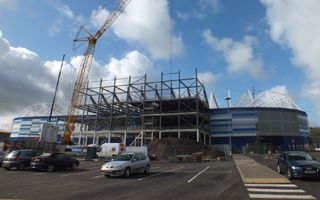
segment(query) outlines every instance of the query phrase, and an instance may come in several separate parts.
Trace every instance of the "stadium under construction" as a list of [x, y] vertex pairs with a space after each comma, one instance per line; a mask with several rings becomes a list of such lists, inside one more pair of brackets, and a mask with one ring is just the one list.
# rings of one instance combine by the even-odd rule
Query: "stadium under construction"
[[[121, 142], [127, 145], [144, 145], [162, 138], [186, 138], [203, 144], [230, 145], [233, 152], [243, 152], [245, 147], [251, 144], [263, 143], [275, 150], [302, 149], [307, 148], [311, 142], [307, 114], [303, 111], [287, 96], [278, 92], [266, 91], [254, 96], [249, 90], [242, 96], [236, 106], [232, 107], [230, 94], [225, 98], [228, 104], [228, 108], [220, 108], [214, 96], [209, 99], [214, 104], [214, 108], [209, 108], [209, 103], [203, 83], [199, 80], [197, 70], [192, 78], [182, 78], [180, 72], [167, 74], [161, 73], [160, 81], [149, 81], [147, 75], [136, 77], [130, 77], [123, 79], [115, 79], [111, 81], [102, 80], [88, 83], [86, 88], [81, 93], [82, 102], [77, 105], [78, 113], [76, 120], [76, 128], [72, 134], [73, 142], [80, 145], [97, 144], [104, 142]], [[32, 138], [39, 137], [40, 124], [48, 120], [48, 116], [44, 113], [39, 116], [29, 116], [19, 117], [13, 120], [13, 126], [10, 140], [19, 140], [19, 138]], [[59, 126], [59, 135], [63, 135], [65, 116], [55, 116], [53, 121]]]

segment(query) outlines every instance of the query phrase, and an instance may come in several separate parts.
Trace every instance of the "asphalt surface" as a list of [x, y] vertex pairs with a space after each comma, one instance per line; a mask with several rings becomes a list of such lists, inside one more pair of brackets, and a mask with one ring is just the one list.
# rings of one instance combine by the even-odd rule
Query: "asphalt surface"
[[0, 168], [0, 199], [31, 199], [35, 200], [40, 199], [68, 199], [72, 200], [87, 199], [111, 199], [118, 200], [129, 199], [134, 200], [149, 199], [158, 200], [181, 199], [187, 200], [200, 199], [204, 200], [209, 199], [249, 199], [248, 193], [241, 179], [237, 169], [233, 161], [210, 162], [200, 163], [183, 163], [151, 162], [151, 172], [148, 174], [135, 174], [128, 178], [123, 178], [119, 177], [113, 178], [107, 178], [99, 172], [102, 162], [85, 161], [81, 161], [79, 168], [74, 171], [64, 170], [51, 173], [43, 172], [34, 172], [29, 170], [23, 171], [17, 171], [13, 170], [9, 171]]
[[[318, 199], [320, 199], [320, 189], [319, 191], [320, 185], [320, 179], [309, 178], [307, 179], [297, 179], [291, 180], [292, 183], [296, 185], [301, 189], [305, 190], [306, 192], [307, 193], [313, 196]], [[266, 155], [256, 155], [251, 157], [256, 160], [258, 162], [266, 166], [275, 171], [276, 171], [277, 164], [277, 160], [276, 156], [272, 157], [270, 157]], [[318, 160], [320, 160], [320, 153], [311, 153], [312, 156]]]

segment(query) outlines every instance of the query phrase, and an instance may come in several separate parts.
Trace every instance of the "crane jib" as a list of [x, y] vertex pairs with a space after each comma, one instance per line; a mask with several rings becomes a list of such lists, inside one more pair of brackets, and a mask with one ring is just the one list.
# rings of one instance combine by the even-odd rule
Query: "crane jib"
[[81, 91], [83, 91], [86, 83], [88, 79], [88, 76], [92, 61], [94, 54], [95, 46], [98, 40], [110, 27], [117, 18], [124, 10], [131, 0], [121, 0], [107, 18], [94, 35], [91, 34], [82, 27], [80, 30], [84, 30], [89, 36], [86, 38], [78, 38], [73, 41], [79, 41], [88, 42], [87, 47], [83, 55], [82, 61], [79, 68], [79, 72], [75, 83], [72, 95], [71, 101], [66, 120], [63, 138], [62, 144], [69, 144], [71, 141], [71, 134], [74, 129], [75, 124], [76, 120], [75, 114], [77, 107], [79, 104], [81, 99], [80, 96]]

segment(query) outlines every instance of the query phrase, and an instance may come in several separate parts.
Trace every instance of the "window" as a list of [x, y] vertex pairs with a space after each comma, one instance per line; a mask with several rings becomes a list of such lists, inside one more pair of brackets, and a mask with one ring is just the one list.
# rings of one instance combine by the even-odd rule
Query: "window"
[[34, 157], [35, 156], [35, 152], [33, 151], [22, 151], [20, 155], [21, 157], [25, 158]]
[[133, 156], [133, 161], [138, 161], [139, 159], [140, 158], [136, 155]]
[[146, 158], [146, 156], [144, 154], [140, 154], [139, 157], [140, 160], [145, 160]]
[[63, 154], [57, 154], [56, 157], [58, 159], [65, 159], [65, 155]]

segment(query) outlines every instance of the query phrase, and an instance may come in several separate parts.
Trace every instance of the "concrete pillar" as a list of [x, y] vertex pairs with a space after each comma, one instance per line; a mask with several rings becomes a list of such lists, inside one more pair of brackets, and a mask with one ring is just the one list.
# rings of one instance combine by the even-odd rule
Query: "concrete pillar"
[[197, 129], [197, 142], [201, 141], [200, 140], [199, 129]]
[[111, 141], [111, 131], [109, 131], [108, 134], [108, 143], [112, 142]]
[[124, 136], [123, 142], [126, 147], [126, 141], [127, 135], [127, 131], [125, 131]]

